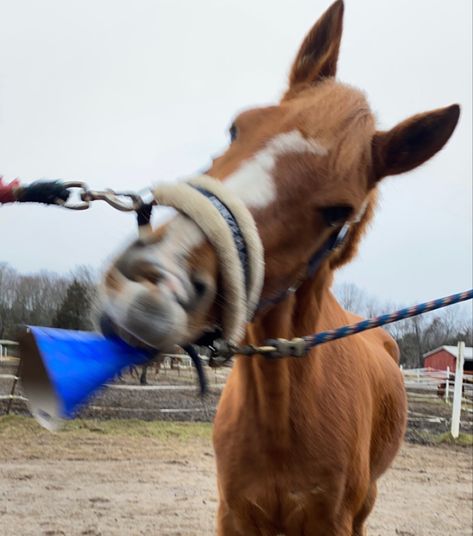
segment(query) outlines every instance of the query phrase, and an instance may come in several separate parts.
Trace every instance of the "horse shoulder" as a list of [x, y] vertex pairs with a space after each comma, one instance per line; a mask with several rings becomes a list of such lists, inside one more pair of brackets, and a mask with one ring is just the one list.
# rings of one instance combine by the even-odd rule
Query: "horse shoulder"
[[[393, 337], [385, 330], [381, 328], [376, 328], [360, 334], [360, 340], [366, 351], [366, 369], [369, 379], [372, 404], [372, 423], [370, 457], [371, 476], [376, 479], [388, 468], [401, 445], [405, 430], [407, 414], [407, 402], [402, 373], [399, 367], [400, 355], [399, 347]], [[360, 318], [348, 312], [350, 322], [358, 322]]]
[[[399, 364], [400, 358], [400, 353], [398, 345], [393, 337], [384, 329], [380, 327], [378, 327], [362, 333], [360, 337], [366, 340], [373, 348], [379, 347], [380, 350], [384, 349], [387, 354], [393, 359], [396, 364]], [[349, 323], [356, 323], [363, 320], [363, 318], [348, 311], [345, 311]]]

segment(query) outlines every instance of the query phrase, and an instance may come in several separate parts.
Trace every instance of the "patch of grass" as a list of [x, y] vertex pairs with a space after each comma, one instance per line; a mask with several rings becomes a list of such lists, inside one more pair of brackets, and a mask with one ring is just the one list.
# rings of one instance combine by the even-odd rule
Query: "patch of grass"
[[[115, 419], [102, 421], [85, 419], [76, 419], [70, 421], [66, 421], [64, 426], [57, 434], [62, 435], [72, 435], [84, 432], [101, 435], [115, 435], [131, 437], [150, 437], [164, 439], [181, 439], [185, 440], [195, 438], [211, 439], [211, 423], [187, 422], [145, 421], [134, 419]], [[18, 436], [32, 433], [37, 434], [50, 434], [40, 427], [33, 418], [13, 415], [0, 416], [0, 437], [13, 435]]]
[[463, 446], [472, 447], [473, 445], [473, 434], [464, 433], [460, 433], [459, 437], [455, 439], [451, 436], [450, 432], [445, 432], [445, 433], [435, 436], [434, 440], [435, 444], [447, 444]]
[[465, 433], [460, 433], [459, 437], [455, 439], [451, 436], [450, 432], [446, 432], [439, 434], [432, 433], [427, 431], [411, 430], [408, 429], [406, 436], [407, 441], [423, 445], [429, 445], [433, 446], [440, 445], [448, 445], [466, 447], [473, 447], [473, 434]]

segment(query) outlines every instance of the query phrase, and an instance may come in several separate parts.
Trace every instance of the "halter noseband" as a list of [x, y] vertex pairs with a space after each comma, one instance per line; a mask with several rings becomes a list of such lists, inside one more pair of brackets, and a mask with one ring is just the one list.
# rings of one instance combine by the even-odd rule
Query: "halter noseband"
[[250, 273], [248, 251], [245, 238], [241, 230], [235, 217], [225, 204], [213, 193], [199, 186], [191, 185], [199, 192], [206, 197], [219, 212], [222, 217], [225, 221], [232, 235], [238, 254], [240, 264], [243, 270], [245, 282], [245, 286], [248, 292]]
[[153, 192], [156, 204], [170, 206], [186, 216], [197, 225], [216, 252], [219, 265], [219, 273], [222, 283], [223, 306], [222, 311], [222, 334], [228, 340], [236, 344], [243, 336], [246, 324], [252, 319], [257, 308], [264, 280], [264, 250], [253, 217], [244, 203], [230, 192], [219, 180], [206, 176], [201, 176], [184, 183], [158, 186]]

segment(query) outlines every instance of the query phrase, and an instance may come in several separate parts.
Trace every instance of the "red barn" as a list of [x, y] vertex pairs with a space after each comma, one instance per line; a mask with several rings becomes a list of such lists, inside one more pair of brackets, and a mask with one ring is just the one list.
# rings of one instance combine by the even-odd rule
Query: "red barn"
[[[431, 368], [437, 370], [446, 370], [448, 366], [451, 372], [455, 372], [457, 355], [458, 350], [456, 346], [441, 346], [423, 355], [424, 361], [424, 368]], [[465, 347], [464, 354], [464, 372], [468, 374], [473, 374], [473, 347]]]

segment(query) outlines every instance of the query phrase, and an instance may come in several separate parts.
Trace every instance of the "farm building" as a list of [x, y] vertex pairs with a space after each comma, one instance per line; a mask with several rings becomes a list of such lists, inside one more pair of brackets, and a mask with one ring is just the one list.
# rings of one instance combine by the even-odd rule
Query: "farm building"
[[9, 340], [0, 339], [0, 358], [8, 355], [12, 356], [16, 356], [17, 352], [18, 342]]
[[[424, 367], [439, 370], [446, 370], [448, 366], [453, 373], [456, 368], [457, 350], [458, 352], [457, 346], [441, 346], [423, 355], [424, 361]], [[465, 347], [464, 354], [464, 371], [469, 374], [473, 374], [473, 347]]]

